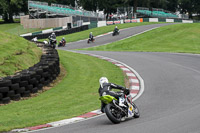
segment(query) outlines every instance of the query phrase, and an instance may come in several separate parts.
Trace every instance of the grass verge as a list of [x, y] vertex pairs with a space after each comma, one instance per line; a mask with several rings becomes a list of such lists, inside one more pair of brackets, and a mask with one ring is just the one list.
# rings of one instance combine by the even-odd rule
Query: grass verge
[[[2, 31], [12, 34], [17, 35], [21, 35], [22, 34], [35, 32], [40, 31], [45, 29], [35, 28], [29, 29], [24, 29], [22, 25], [19, 23], [11, 23], [9, 24], [0, 24], [0, 31]], [[46, 29], [48, 28], [44, 28]]]
[[84, 49], [86, 50], [107, 51], [132, 51], [153, 52], [166, 52], [187, 53], [200, 53], [200, 25], [199, 23], [195, 23], [193, 24], [182, 24], [172, 25], [161, 27], [133, 37], [106, 45], [90, 48]]
[[35, 44], [28, 41], [22, 38], [15, 35], [11, 35], [7, 33], [3, 32], [0, 31], [0, 52], [1, 50], [0, 59], [0, 77], [2, 77], [14, 74], [15, 72], [20, 71], [34, 65], [35, 64], [39, 62], [42, 52]]
[[42, 124], [63, 119], [69, 118], [80, 115], [87, 112], [100, 108], [100, 101], [98, 100], [99, 96], [98, 93], [99, 83], [98, 81], [101, 76], [106, 76], [112, 82], [122, 85], [124, 85], [124, 77], [121, 69], [109, 62], [93, 57], [87, 55], [83, 55], [75, 53], [64, 51], [59, 50], [59, 54], [61, 62], [64, 67], [67, 71], [67, 74], [61, 82], [54, 87], [36, 97], [25, 100], [18, 102], [14, 102], [10, 104], [4, 106], [0, 106], [0, 131], [8, 131], [15, 128], [20, 128]]
[[[149, 23], [151, 22], [145, 22], [141, 23], [128, 23], [122, 24], [112, 25], [101, 27], [91, 29], [80, 32], [75, 33], [66, 35], [60, 36], [57, 37], [57, 40], [61, 40], [63, 36], [64, 38], [65, 36], [65, 38], [67, 42], [67, 43], [72, 42], [78, 41], [80, 40], [87, 39], [89, 37], [89, 33], [92, 32], [93, 32], [93, 35], [96, 36], [106, 33], [110, 32], [114, 30], [115, 26], [118, 26], [119, 29], [129, 28], [130, 27], [134, 27], [138, 26], [145, 25], [155, 24], [155, 22], [153, 23], [154, 22]], [[47, 39], [42, 39], [38, 41], [43, 41]], [[159, 23], [156, 23], [156, 25], [157, 24]]]

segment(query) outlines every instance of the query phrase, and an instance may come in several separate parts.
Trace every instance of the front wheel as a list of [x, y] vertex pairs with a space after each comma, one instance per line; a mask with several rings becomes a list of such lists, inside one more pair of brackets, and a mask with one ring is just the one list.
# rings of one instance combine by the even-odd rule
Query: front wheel
[[110, 121], [114, 123], [115, 124], [117, 124], [121, 122], [121, 114], [116, 110], [115, 106], [111, 104], [107, 104], [105, 107], [105, 112]]
[[139, 118], [140, 116], [139, 110], [137, 106], [133, 103], [132, 106], [133, 104], [134, 110], [134, 116], [132, 117], [136, 118]]

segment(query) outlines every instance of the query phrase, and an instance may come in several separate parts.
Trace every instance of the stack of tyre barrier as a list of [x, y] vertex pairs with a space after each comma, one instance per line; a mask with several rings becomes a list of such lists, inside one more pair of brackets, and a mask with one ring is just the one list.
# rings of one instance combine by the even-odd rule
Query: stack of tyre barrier
[[[57, 37], [58, 36], [65, 35], [74, 33], [86, 30], [88, 30], [88, 25], [84, 25], [82, 26], [70, 29], [66, 29], [58, 31], [54, 31]], [[37, 39], [44, 39], [48, 38], [51, 34], [52, 33], [41, 33], [43, 34], [39, 34], [33, 35], [35, 34], [27, 36], [23, 36], [24, 38], [28, 40], [32, 40], [33, 38], [37, 37]]]
[[25, 70], [19, 72], [12, 76], [5, 77], [0, 79], [0, 104], [6, 104], [10, 102], [10, 100], [20, 100], [22, 96], [23, 97], [27, 97], [31, 96], [31, 93], [37, 93], [38, 91], [43, 89], [43, 86], [46, 86], [54, 80], [56, 79], [60, 72], [59, 61], [59, 57], [56, 49], [52, 49], [52, 48], [46, 45], [42, 44], [43, 54], [41, 58], [40, 62], [29, 68]]

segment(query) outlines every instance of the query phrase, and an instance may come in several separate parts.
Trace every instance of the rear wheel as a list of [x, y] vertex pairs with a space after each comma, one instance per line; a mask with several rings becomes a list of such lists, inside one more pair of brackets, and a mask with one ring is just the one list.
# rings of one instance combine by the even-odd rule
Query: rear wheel
[[114, 123], [115, 124], [117, 124], [121, 122], [121, 114], [117, 111], [115, 106], [111, 104], [107, 104], [105, 107], [105, 112], [110, 121]]

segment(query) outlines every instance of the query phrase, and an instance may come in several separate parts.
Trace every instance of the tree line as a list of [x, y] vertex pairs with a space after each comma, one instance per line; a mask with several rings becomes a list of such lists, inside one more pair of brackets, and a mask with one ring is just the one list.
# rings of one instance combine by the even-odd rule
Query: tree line
[[[146, 7], [151, 9], [152, 8], [160, 8], [174, 12], [176, 11], [180, 11], [180, 13], [187, 13], [189, 14], [189, 18], [192, 18], [192, 14], [200, 14], [200, 0], [36, 0], [38, 1], [45, 2], [50, 3], [48, 4], [54, 3], [72, 6], [73, 7], [77, 6], [89, 11], [95, 11], [99, 10], [102, 11], [102, 9], [107, 16], [109, 16], [108, 15], [116, 12], [117, 11], [117, 7], [126, 7], [130, 6], [134, 8], [134, 12], [136, 12], [136, 8], [135, 7]], [[0, 15], [3, 16], [3, 20], [6, 22], [13, 22], [13, 15], [19, 15], [20, 11], [26, 14], [28, 13], [28, 0], [0, 0]]]

